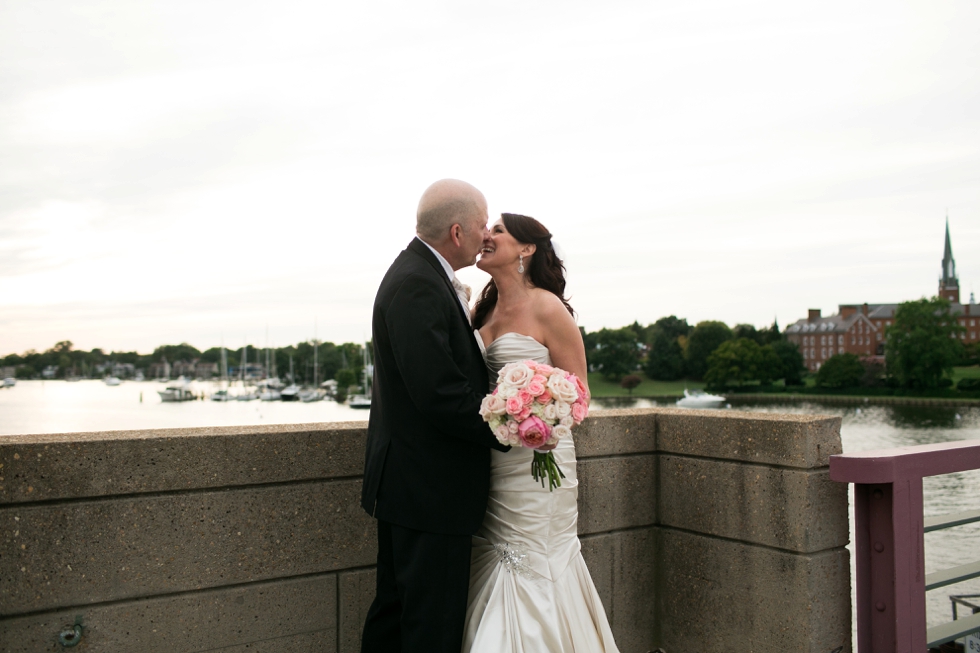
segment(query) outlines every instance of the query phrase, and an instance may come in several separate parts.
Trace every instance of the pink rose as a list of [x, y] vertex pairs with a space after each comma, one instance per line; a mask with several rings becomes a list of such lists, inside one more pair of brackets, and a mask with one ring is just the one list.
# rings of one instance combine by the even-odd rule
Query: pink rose
[[553, 398], [550, 392], [546, 388], [542, 393], [536, 397], [536, 401], [541, 404], [546, 404], [550, 402]]
[[534, 400], [534, 396], [525, 389], [523, 389], [518, 392], [517, 396], [523, 404], [525, 406], [530, 406]]
[[523, 406], [522, 410], [516, 415], [514, 417], [518, 422], [522, 422], [527, 419], [531, 416], [532, 412], [531, 406]]
[[515, 394], [506, 400], [506, 411], [508, 414], [516, 416], [524, 409], [523, 401], [519, 395]]
[[539, 374], [534, 375], [525, 390], [534, 397], [540, 396], [545, 390], [545, 385], [547, 381], [547, 378]]
[[589, 393], [587, 388], [583, 382], [578, 376], [572, 375], [572, 379], [575, 384], [578, 391], [580, 400], [587, 400]]
[[550, 435], [550, 429], [546, 423], [536, 416], [530, 416], [519, 424], [519, 436], [524, 446], [531, 449], [539, 448], [546, 445]]
[[540, 363], [536, 365], [536, 372], [546, 377], [550, 376], [553, 372], [555, 368], [546, 364]]
[[584, 404], [576, 402], [571, 407], [571, 416], [576, 424], [580, 424], [588, 414], [588, 408]]

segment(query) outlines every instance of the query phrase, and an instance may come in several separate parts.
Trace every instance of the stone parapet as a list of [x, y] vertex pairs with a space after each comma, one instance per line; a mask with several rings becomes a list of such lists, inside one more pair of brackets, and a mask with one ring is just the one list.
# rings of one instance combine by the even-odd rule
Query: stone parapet
[[[58, 633], [79, 619], [84, 629], [77, 651], [258, 651], [270, 653], [358, 651], [361, 626], [374, 593], [375, 523], [358, 507], [366, 426], [365, 422], [0, 437], [0, 651], [59, 651]], [[599, 411], [577, 430], [580, 532], [585, 557], [622, 651], [642, 653], [658, 646], [673, 651], [825, 651], [850, 647], [846, 487], [827, 480], [827, 456], [840, 451], [839, 418], [667, 409]]]

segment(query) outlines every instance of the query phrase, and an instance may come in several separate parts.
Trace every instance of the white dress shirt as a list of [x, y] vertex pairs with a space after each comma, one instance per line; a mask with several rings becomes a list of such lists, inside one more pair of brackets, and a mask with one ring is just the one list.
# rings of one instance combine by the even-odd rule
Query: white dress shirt
[[457, 281], [453, 268], [449, 263], [437, 250], [420, 238], [415, 237], [428, 248], [435, 256], [443, 268], [449, 280], [453, 285], [456, 290], [457, 297], [462, 305], [467, 321], [471, 323], [470, 308], [469, 310], [468, 299], [456, 285], [458, 283], [462, 284]]

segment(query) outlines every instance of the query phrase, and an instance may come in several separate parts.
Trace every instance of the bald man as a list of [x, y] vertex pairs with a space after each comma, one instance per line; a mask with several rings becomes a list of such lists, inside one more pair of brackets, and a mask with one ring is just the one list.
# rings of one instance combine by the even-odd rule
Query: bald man
[[487, 369], [469, 321], [468, 292], [455, 280], [455, 271], [473, 264], [487, 237], [487, 201], [476, 188], [459, 180], [441, 180], [431, 185], [422, 195], [417, 212], [417, 236], [390, 266], [376, 294], [372, 324], [375, 370], [361, 506], [378, 520], [377, 594], [367, 616], [362, 641], [362, 653], [458, 653], [461, 649], [468, 591], [471, 538], [483, 521], [489, 496], [490, 448], [509, 449], [499, 444], [477, 412], [489, 386]]

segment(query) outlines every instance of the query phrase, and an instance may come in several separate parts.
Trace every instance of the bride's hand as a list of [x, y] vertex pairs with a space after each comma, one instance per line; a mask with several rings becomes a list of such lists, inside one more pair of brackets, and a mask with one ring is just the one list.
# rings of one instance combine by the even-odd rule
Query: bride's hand
[[541, 453], [546, 453], [553, 450], [557, 447], [558, 442], [551, 444], [545, 444], [540, 447], [533, 449]]

